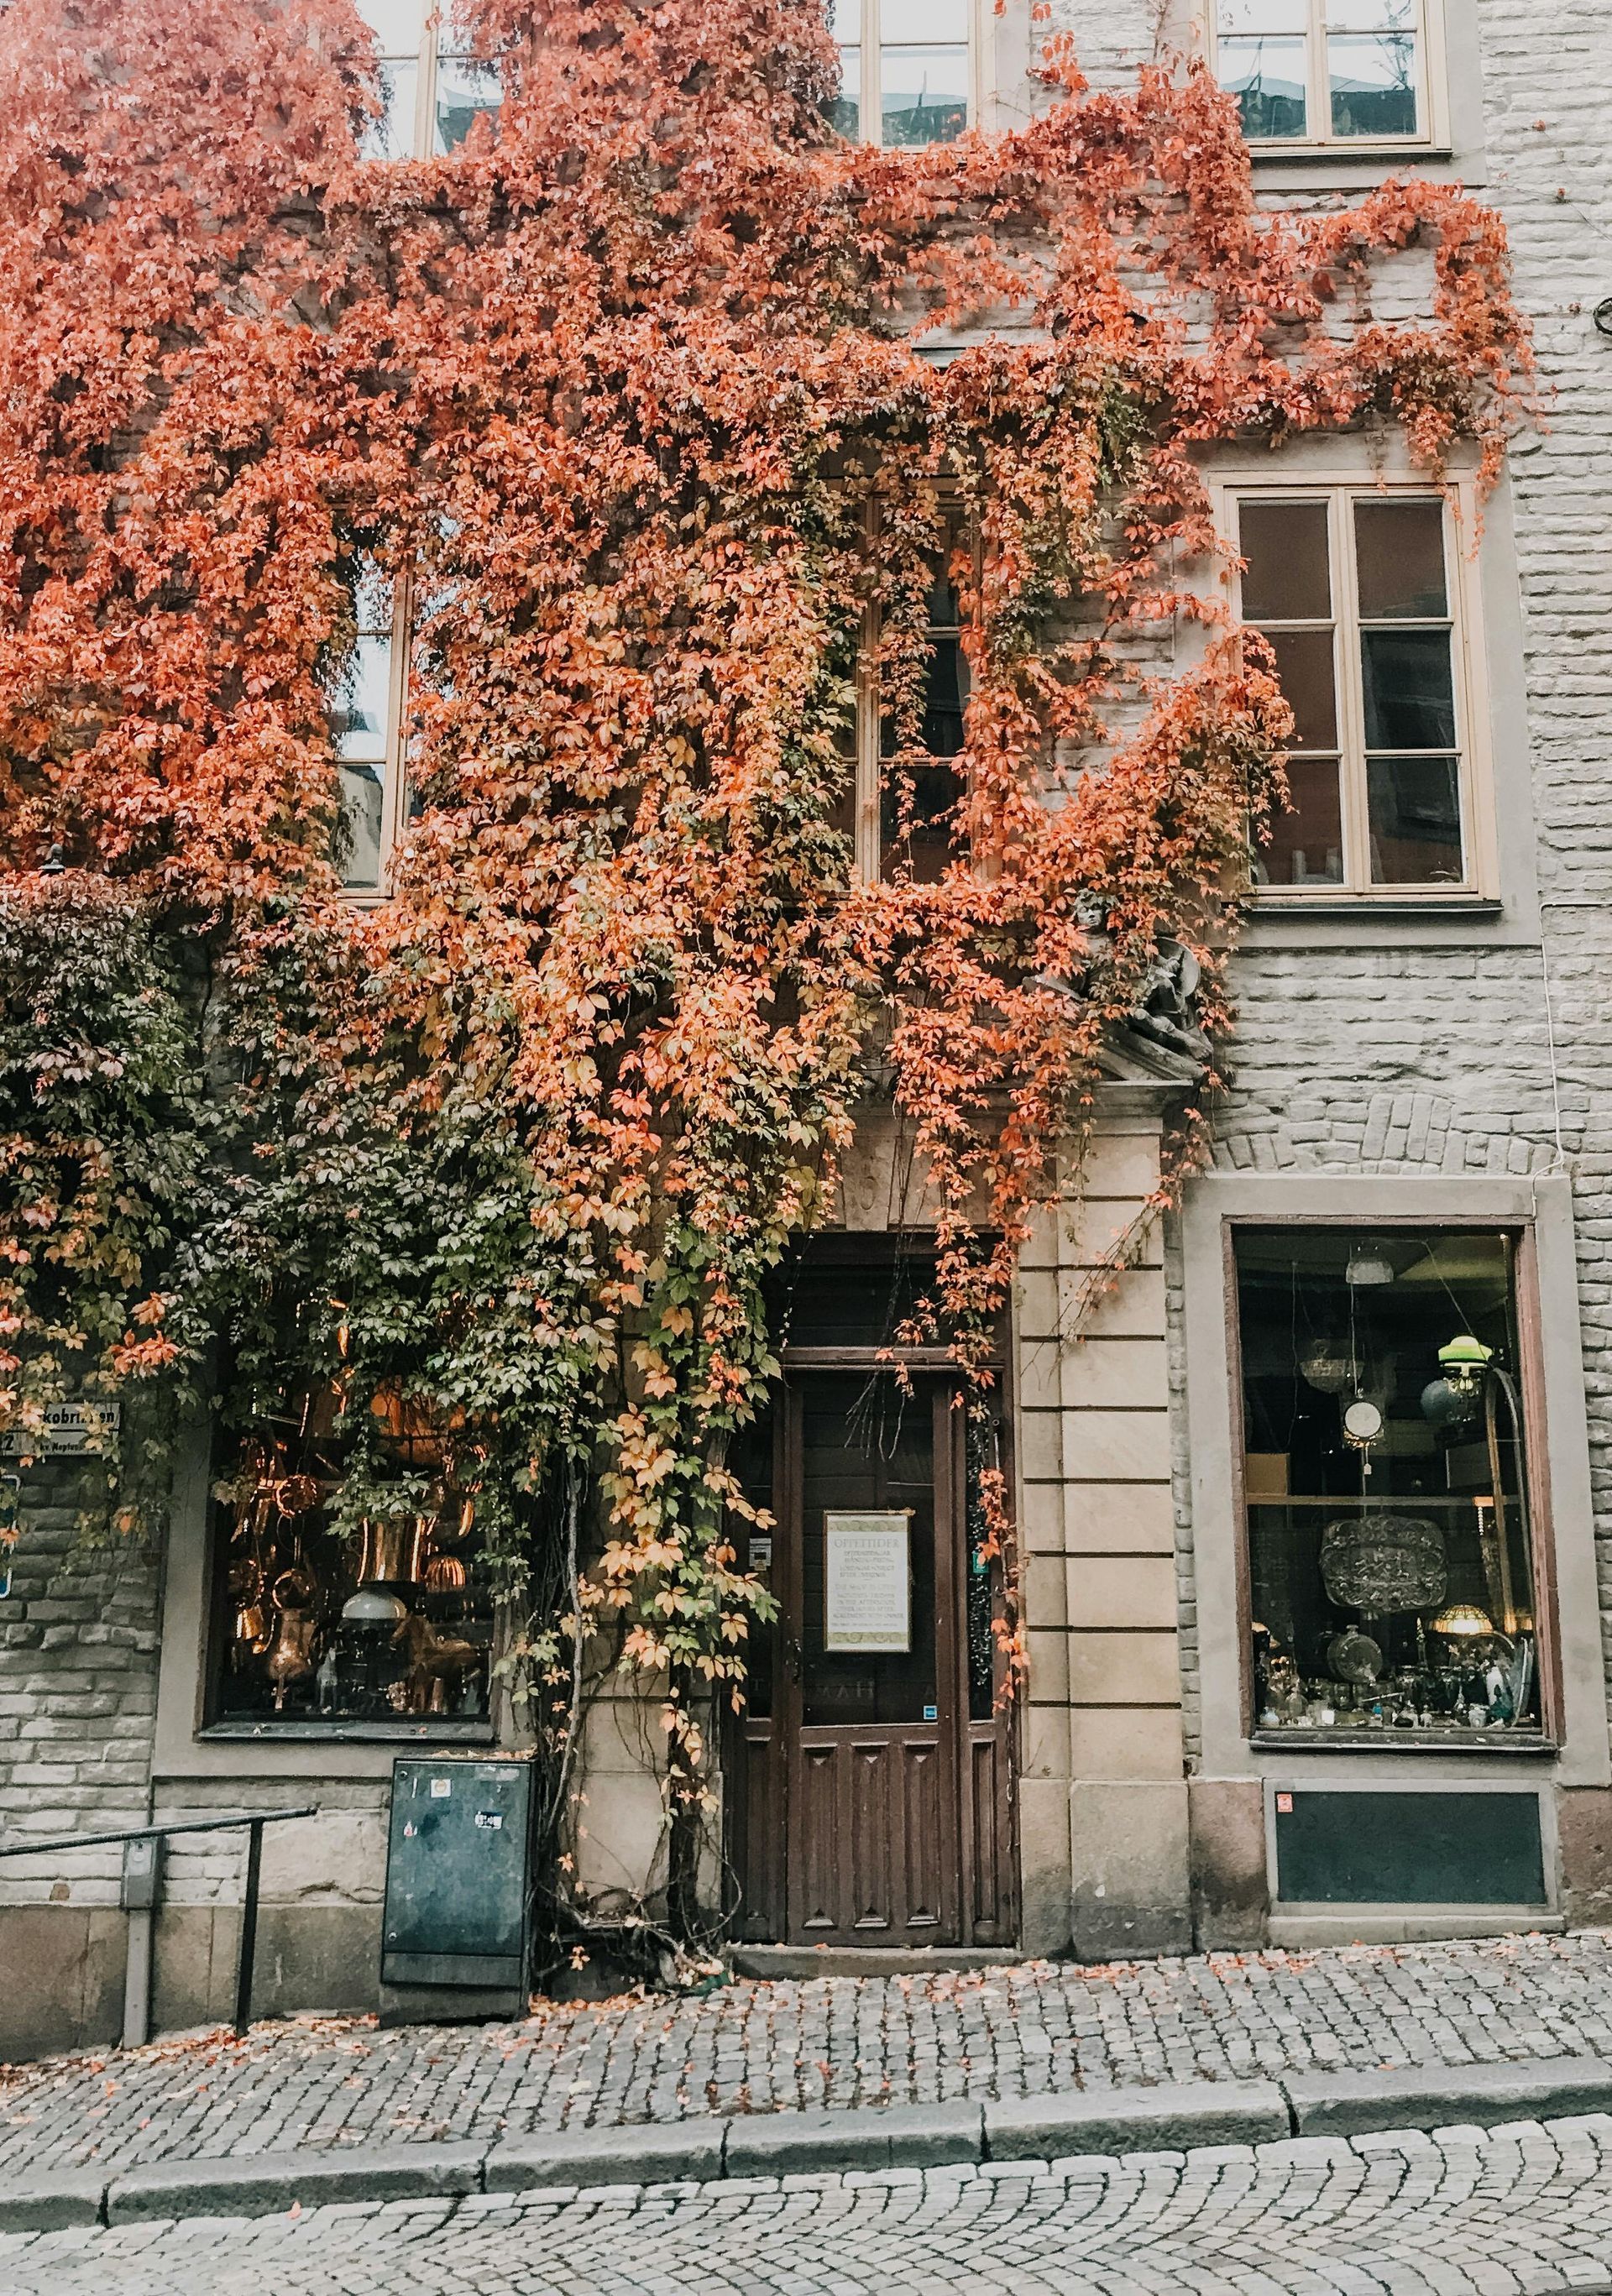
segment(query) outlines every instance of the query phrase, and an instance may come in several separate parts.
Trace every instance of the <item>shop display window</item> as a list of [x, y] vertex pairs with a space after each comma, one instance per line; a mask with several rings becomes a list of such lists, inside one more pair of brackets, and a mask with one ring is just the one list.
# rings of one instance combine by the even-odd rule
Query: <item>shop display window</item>
[[1534, 1558], [1517, 1336], [1516, 1238], [1463, 1227], [1382, 1233], [1246, 1226], [1235, 1240], [1240, 1349], [1253, 1727], [1256, 1736], [1378, 1745], [1389, 1741], [1471, 1746], [1542, 1742]]
[[280, 1421], [242, 1445], [232, 1471], [217, 1484], [211, 1727], [226, 1734], [280, 1733], [372, 1736], [429, 1728], [432, 1737], [486, 1737], [489, 1714], [493, 1601], [471, 1498], [443, 1472], [440, 1444], [418, 1408], [383, 1392], [373, 1406], [383, 1461], [398, 1477], [389, 1496], [353, 1524], [337, 1511], [355, 1447], [343, 1429], [334, 1390], [300, 1398]]

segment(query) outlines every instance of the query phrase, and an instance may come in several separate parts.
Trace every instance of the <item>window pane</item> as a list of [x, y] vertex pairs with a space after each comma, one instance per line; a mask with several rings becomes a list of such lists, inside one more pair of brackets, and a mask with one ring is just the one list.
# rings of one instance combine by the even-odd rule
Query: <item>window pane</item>
[[1246, 499], [1239, 506], [1239, 545], [1247, 563], [1242, 580], [1242, 613], [1249, 621], [1328, 619], [1331, 613], [1327, 505], [1322, 503], [1269, 503]]
[[826, 111], [831, 125], [842, 135], [856, 139], [861, 133], [861, 58], [859, 47], [851, 46], [841, 50], [842, 86], [840, 95], [827, 105]]
[[933, 652], [925, 677], [922, 733], [923, 748], [933, 758], [957, 757], [963, 746], [965, 705], [967, 690], [967, 667], [958, 638], [940, 637], [933, 641]]
[[1328, 0], [1326, 17], [1329, 29], [1335, 32], [1415, 32], [1419, 14], [1419, 0]]
[[968, 63], [966, 46], [881, 49], [882, 99], [882, 140], [886, 146], [917, 147], [954, 139], [966, 127]]
[[501, 81], [498, 68], [462, 57], [440, 56], [438, 61], [435, 105], [435, 150], [443, 154], [462, 144], [477, 117], [483, 113], [496, 119], [501, 96]]
[[1223, 86], [1238, 99], [1243, 132], [1251, 141], [1303, 137], [1307, 132], [1304, 42], [1300, 38], [1221, 38], [1218, 47], [1219, 76]]
[[1332, 131], [1338, 136], [1410, 136], [1418, 133], [1415, 42], [1410, 36], [1388, 34], [1378, 37], [1331, 36], [1328, 43]]
[[1366, 746], [1369, 750], [1448, 750], [1457, 746], [1449, 630], [1369, 629], [1361, 634], [1365, 711]]
[[371, 890], [379, 885], [384, 799], [384, 763], [343, 765], [339, 768], [343, 831], [341, 877], [344, 885], [352, 890]]
[[1301, 750], [1331, 750], [1337, 741], [1333, 635], [1330, 629], [1273, 631], [1268, 636], [1275, 653], [1279, 683], [1296, 719], [1293, 746]]
[[383, 62], [380, 71], [380, 91], [384, 106], [382, 117], [368, 127], [361, 144], [361, 156], [373, 160], [394, 160], [413, 157], [419, 74], [417, 62], [406, 60]]
[[1356, 503], [1354, 512], [1360, 607], [1362, 619], [1441, 619], [1447, 613], [1443, 505], [1435, 501], [1374, 500]]
[[422, 45], [426, 0], [358, 0], [358, 12], [374, 35], [381, 54], [391, 56], [416, 55]]
[[392, 644], [390, 634], [361, 636], [355, 647], [349, 684], [331, 715], [341, 756], [354, 759], [383, 758], [386, 752], [391, 675]]
[[888, 876], [909, 866], [915, 882], [937, 882], [955, 856], [954, 816], [963, 791], [958, 771], [949, 766], [919, 767], [904, 769], [886, 766], [881, 781], [881, 875]]
[[834, 0], [831, 11], [831, 28], [833, 37], [843, 45], [857, 45], [859, 42], [862, 16], [862, 0]]
[[1221, 34], [1268, 35], [1281, 34], [1303, 36], [1307, 28], [1308, 0], [1219, 0], [1217, 24]]
[[1465, 878], [1460, 816], [1459, 761], [1454, 758], [1375, 758], [1367, 761], [1372, 882], [1379, 884], [1460, 883]]
[[1343, 883], [1342, 821], [1337, 759], [1293, 758], [1288, 760], [1289, 808], [1273, 817], [1270, 841], [1258, 849], [1253, 857], [1253, 873], [1256, 884], [1284, 887]]
[[337, 1433], [339, 1399], [329, 1389], [288, 1398], [282, 1415], [230, 1462], [234, 1491], [216, 1543], [215, 1613], [223, 1644], [209, 1719], [271, 1732], [278, 1723], [304, 1734], [341, 1735], [345, 1726], [388, 1724], [417, 1737], [428, 1715], [432, 1734], [481, 1735], [489, 1710], [495, 1588], [468, 1496], [439, 1478], [426, 1497], [420, 1489], [440, 1449], [423, 1411], [382, 1390], [373, 1400], [397, 1483], [399, 1512], [370, 1521], [358, 1538], [333, 1518], [350, 1451], [350, 1437]]
[[[1400, 1229], [1378, 1237], [1339, 1228], [1244, 1228], [1235, 1234], [1255, 1726], [1261, 1731], [1326, 1731], [1362, 1744], [1386, 1731], [1437, 1740], [1539, 1727], [1537, 1652], [1512, 1250], [1498, 1232]], [[1458, 1336], [1476, 1341], [1476, 1362], [1460, 1374], [1441, 1364], [1438, 1352]]]
[[881, 38], [889, 45], [966, 44], [968, 34], [968, 0], [881, 0], [878, 20]]

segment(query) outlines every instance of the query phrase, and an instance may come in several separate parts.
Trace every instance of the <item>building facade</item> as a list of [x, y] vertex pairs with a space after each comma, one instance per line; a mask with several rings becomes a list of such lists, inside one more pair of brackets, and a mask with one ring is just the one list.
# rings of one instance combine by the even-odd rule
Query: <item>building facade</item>
[[[1486, 505], [1460, 472], [1448, 498], [1367, 439], [1320, 439], [1206, 468], [1246, 564], [1241, 610], [1271, 637], [1299, 722], [1290, 813], [1268, 851], [1234, 976], [1239, 1021], [1210, 1167], [1165, 1217], [1149, 1208], [1193, 1064], [1166, 1010], [1115, 1046], [1085, 1185], [1024, 1256], [991, 1457], [975, 1456], [949, 1403], [944, 1362], [914, 1359], [911, 1397], [890, 1417], [864, 1401], [902, 1258], [923, 1228], [896, 1126], [870, 1110], [826, 1242], [792, 1321], [783, 1401], [753, 1472], [777, 1519], [765, 1553], [784, 1611], [725, 1757], [725, 1861], [742, 1946], [1095, 1956], [1596, 1923], [1612, 1908], [1612, 1769], [1608, 1759], [1612, 1393], [1612, 1030], [1607, 1019], [1612, 600], [1599, 532], [1612, 500], [1609, 195], [1592, 135], [1610, 67], [1597, 0], [1057, 1], [1093, 78], [1127, 75], [1161, 43], [1198, 43], [1242, 100], [1262, 202], [1323, 206], [1411, 167], [1467, 184], [1503, 214], [1541, 363], [1543, 427], [1523, 434]], [[84, 1548], [72, 1532], [78, 1463], [68, 1450], [24, 1472], [0, 1629], [0, 1765], [9, 1837], [317, 1802], [265, 1842], [258, 2012], [374, 2005], [391, 1761], [403, 1751], [471, 1756], [509, 1734], [476, 1655], [369, 1698], [276, 1650], [260, 1586], [234, 1584], [201, 1434], [182, 1448], [171, 1532], [161, 1554]], [[121, 2024], [124, 1935], [115, 1850], [0, 1864], [1, 2054], [115, 2036]], [[1011, 119], [1032, 102], [1026, 12], [941, 5], [917, 28], [888, 0], [843, 9], [845, 130], [907, 144]], [[228, 2009], [239, 1919], [239, 1837], [176, 1842], [157, 1924], [155, 2021], [185, 2027]], [[622, 1695], [594, 1709], [580, 1881], [604, 1904], [654, 1888], [665, 1843], [640, 1708]], [[366, 670], [343, 744], [357, 824], [357, 897], [376, 898], [399, 816], [396, 600], [366, 621]], [[433, 148], [492, 98], [473, 66], [430, 50], [423, 10], [382, 10], [397, 147]], [[1013, 1710], [999, 1705], [976, 1513], [979, 1475], [999, 1463], [1015, 1489], [1030, 1677]], [[317, 1555], [276, 1545], [267, 1529], [283, 1622]], [[453, 1633], [474, 1653], [486, 1625], [469, 1585]]]

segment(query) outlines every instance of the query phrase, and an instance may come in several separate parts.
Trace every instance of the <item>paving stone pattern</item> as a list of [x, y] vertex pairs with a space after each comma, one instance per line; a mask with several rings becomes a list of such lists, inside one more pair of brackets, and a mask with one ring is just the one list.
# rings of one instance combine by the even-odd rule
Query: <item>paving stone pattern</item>
[[496, 2136], [506, 2132], [673, 2120], [691, 2115], [1033, 2095], [1049, 2091], [1406, 2064], [1438, 2065], [1612, 2053], [1612, 1931], [1438, 1945], [1351, 1948], [1082, 1967], [1047, 1963], [909, 1978], [736, 1983], [701, 1997], [553, 2006], [519, 2024], [380, 2030], [368, 2020], [307, 2020], [258, 2027], [241, 2043], [227, 2036], [22, 2066], [0, 2079], [0, 2177], [44, 2164], [129, 2167], [173, 2159], [325, 2146]]
[[1010, 2290], [1017, 2296], [1495, 2296], [1607, 2290], [1612, 2260], [1612, 2117], [1547, 2123], [1176, 2153], [700, 2186], [676, 2184], [441, 2202], [364, 2204], [253, 2220], [219, 2218], [0, 2240], [0, 2285], [12, 2296], [683, 2296], [693, 2286], [723, 2296], [779, 2291], [793, 2296], [933, 2296], [944, 2289]]

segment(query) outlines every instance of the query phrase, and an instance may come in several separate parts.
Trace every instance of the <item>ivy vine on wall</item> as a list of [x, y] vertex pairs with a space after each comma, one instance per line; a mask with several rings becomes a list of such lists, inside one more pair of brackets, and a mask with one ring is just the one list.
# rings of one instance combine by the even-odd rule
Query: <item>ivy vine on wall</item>
[[[1260, 213], [1232, 106], [1199, 66], [1150, 64], [1123, 91], [1090, 89], [1065, 38], [1048, 45], [1038, 117], [917, 152], [847, 144], [824, 124], [835, 55], [815, 0], [466, 0], [460, 29], [503, 72], [503, 106], [445, 158], [372, 163], [359, 144], [378, 102], [373, 44], [347, 0], [14, 0], [0, 21], [9, 102], [0, 128], [0, 1424], [28, 1429], [64, 1394], [210, 1392], [228, 1427], [249, 1433], [291, 1393], [332, 1384], [350, 1423], [355, 1523], [399, 1474], [372, 1406], [382, 1392], [428, 1414], [496, 1561], [538, 1722], [566, 1738], [579, 1637], [611, 1628], [622, 1661], [664, 1685], [673, 1800], [707, 1793], [709, 1685], [741, 1695], [747, 1623], [766, 1595], [736, 1567], [727, 1447], [777, 1374], [766, 1302], [777, 1268], [827, 1212], [874, 1071], [888, 1082], [936, 1211], [935, 1315], [977, 1378], [1028, 1218], [1077, 1167], [1106, 1041], [1139, 1004], [1164, 942], [1193, 951], [1208, 1043], [1219, 1044], [1247, 841], [1279, 797], [1287, 716], [1261, 649], [1231, 628], [1199, 457], [1212, 443], [1361, 425], [1400, 431], [1429, 472], [1469, 440], [1491, 480], [1529, 369], [1498, 221], [1454, 187], [1397, 181], [1328, 212]], [[968, 695], [950, 864], [859, 876], [844, 830], [859, 648], [873, 646], [896, 815], [921, 774], [927, 594], [957, 508]], [[416, 813], [382, 903], [345, 901], [330, 707], [350, 673], [361, 559], [414, 599], [408, 773]], [[1412, 246], [1432, 250], [1433, 307], [1415, 322], [1375, 315], [1380, 266]], [[158, 1505], [170, 1423], [156, 1414], [111, 1502], [123, 1523]]]

